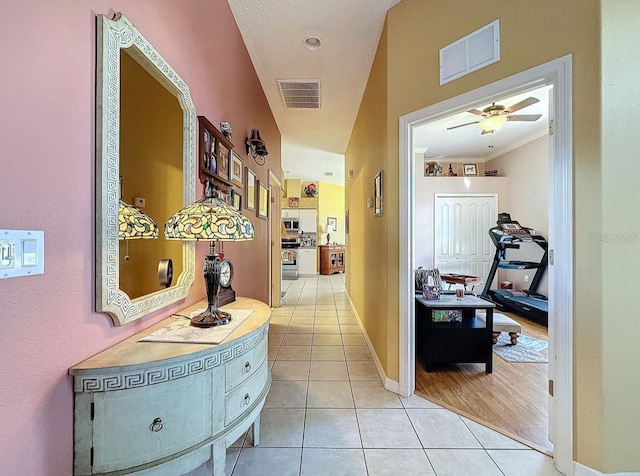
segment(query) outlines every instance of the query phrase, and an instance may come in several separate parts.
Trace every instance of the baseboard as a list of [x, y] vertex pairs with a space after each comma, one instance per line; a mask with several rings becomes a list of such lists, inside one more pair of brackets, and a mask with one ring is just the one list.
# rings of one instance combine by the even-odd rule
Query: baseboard
[[574, 461], [574, 467], [573, 476], [640, 476], [640, 472], [629, 472], [607, 473], [602, 473], [598, 471], [588, 467]]
[[345, 293], [348, 297], [351, 308], [355, 315], [357, 321], [370, 352], [382, 383], [385, 389], [400, 395], [400, 387], [399, 382], [388, 378], [385, 373], [380, 361], [368, 336], [366, 330], [349, 294], [345, 289]]

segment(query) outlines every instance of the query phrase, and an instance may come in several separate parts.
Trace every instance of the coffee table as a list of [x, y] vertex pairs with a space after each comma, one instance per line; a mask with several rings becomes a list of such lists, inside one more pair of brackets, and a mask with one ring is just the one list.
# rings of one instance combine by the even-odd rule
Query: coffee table
[[[416, 349], [422, 354], [427, 372], [432, 372], [434, 364], [455, 363], [485, 363], [485, 373], [492, 373], [492, 354], [493, 311], [495, 304], [469, 294], [465, 295], [463, 299], [458, 300], [455, 294], [441, 294], [440, 300], [428, 300], [417, 294], [415, 298], [416, 340]], [[433, 322], [433, 316], [435, 310], [461, 311], [462, 317], [461, 322]], [[479, 319], [476, 315], [476, 310], [487, 310], [484, 319]]]

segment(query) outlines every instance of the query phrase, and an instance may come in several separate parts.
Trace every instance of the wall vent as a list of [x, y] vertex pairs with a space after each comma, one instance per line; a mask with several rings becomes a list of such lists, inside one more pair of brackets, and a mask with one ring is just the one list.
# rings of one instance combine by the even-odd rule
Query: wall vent
[[320, 109], [320, 80], [277, 80], [285, 108], [290, 109]]
[[451, 81], [496, 62], [500, 60], [500, 48], [499, 19], [487, 25], [459, 40], [445, 47], [440, 50], [440, 86]]
[[324, 172], [324, 176], [331, 177], [335, 174], [334, 173], [330, 171], [326, 172]]

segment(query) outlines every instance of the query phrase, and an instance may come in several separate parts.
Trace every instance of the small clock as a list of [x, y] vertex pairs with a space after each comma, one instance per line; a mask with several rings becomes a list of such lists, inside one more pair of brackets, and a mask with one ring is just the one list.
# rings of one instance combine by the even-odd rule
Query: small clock
[[218, 292], [217, 299], [218, 300], [217, 305], [221, 306], [235, 301], [235, 292], [232, 288], [232, 284], [234, 273], [233, 265], [231, 261], [227, 259], [223, 259], [220, 263], [220, 288]]
[[157, 272], [160, 285], [167, 288], [171, 286], [172, 281], [173, 277], [173, 265], [171, 259], [162, 259], [159, 263]]

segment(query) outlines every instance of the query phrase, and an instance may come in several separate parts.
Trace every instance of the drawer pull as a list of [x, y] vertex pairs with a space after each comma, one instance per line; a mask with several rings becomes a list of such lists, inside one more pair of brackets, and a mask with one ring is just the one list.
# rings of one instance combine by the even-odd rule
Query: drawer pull
[[244, 369], [245, 373], [249, 373], [251, 370], [251, 364], [248, 362], [246, 362], [244, 366]]
[[163, 426], [161, 418], [157, 417], [159, 418], [155, 418], [149, 428], [152, 432], [158, 432], [162, 430]]
[[249, 404], [251, 400], [250, 395], [247, 393], [244, 398], [245, 405], [249, 405]]

